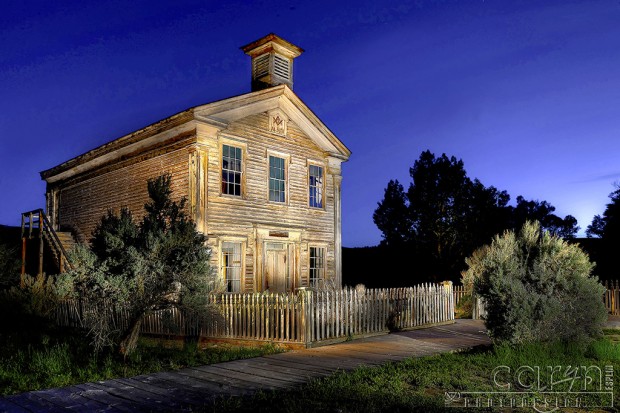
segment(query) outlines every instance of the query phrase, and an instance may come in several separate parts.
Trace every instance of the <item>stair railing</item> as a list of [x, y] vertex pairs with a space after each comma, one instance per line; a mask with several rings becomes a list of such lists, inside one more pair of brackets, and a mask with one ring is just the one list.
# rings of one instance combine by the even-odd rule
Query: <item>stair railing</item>
[[37, 209], [29, 212], [22, 213], [21, 231], [22, 239], [22, 275], [24, 275], [26, 270], [26, 249], [27, 239], [31, 239], [35, 237], [39, 238], [39, 264], [38, 273], [43, 274], [43, 238], [47, 241], [54, 254], [58, 259], [59, 271], [62, 273], [66, 269], [74, 269], [73, 265], [69, 260], [65, 249], [47, 217], [42, 209]]

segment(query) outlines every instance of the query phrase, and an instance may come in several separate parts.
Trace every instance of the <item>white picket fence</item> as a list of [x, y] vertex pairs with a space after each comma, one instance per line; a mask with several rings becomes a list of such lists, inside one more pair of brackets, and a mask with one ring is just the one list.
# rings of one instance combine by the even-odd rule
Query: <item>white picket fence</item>
[[[425, 284], [409, 288], [387, 289], [367, 289], [360, 291], [350, 288], [332, 291], [301, 290], [295, 293], [284, 293], [214, 294], [209, 297], [210, 303], [218, 309], [219, 315], [211, 318], [205, 323], [187, 319], [175, 308], [168, 315], [179, 328], [171, 330], [165, 321], [163, 311], [154, 311], [145, 316], [142, 321], [141, 332], [147, 334], [184, 336], [189, 335], [215, 339], [231, 339], [265, 341], [298, 344], [309, 346], [332, 340], [344, 340], [351, 337], [369, 335], [386, 332], [391, 328], [406, 329], [454, 322], [454, 297], [451, 283], [439, 284]], [[81, 314], [91, 310], [85, 302], [80, 305], [75, 301], [68, 301], [59, 306], [54, 319], [60, 324], [67, 326], [81, 326]], [[127, 325], [128, 315], [123, 309], [109, 310], [114, 324], [120, 328]]]

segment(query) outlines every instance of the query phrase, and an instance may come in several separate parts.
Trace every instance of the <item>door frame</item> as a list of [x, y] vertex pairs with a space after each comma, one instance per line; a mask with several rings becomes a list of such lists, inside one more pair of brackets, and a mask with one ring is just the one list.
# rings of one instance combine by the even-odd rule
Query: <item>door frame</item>
[[254, 239], [255, 252], [254, 257], [254, 291], [259, 292], [265, 291], [266, 283], [267, 247], [268, 243], [284, 244], [287, 251], [287, 266], [291, 283], [289, 291], [293, 291], [300, 286], [300, 277], [301, 271], [300, 264], [301, 244], [303, 230], [291, 230], [290, 228], [273, 226], [267, 227], [263, 227], [255, 226]]

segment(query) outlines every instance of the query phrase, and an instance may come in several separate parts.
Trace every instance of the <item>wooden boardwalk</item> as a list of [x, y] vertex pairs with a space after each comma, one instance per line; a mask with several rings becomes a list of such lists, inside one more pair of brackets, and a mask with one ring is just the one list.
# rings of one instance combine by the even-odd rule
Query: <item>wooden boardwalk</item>
[[218, 397], [249, 395], [259, 390], [275, 390], [299, 387], [311, 379], [329, 375], [339, 370], [351, 370], [361, 366], [379, 365], [388, 362], [452, 351], [489, 343], [482, 322], [477, 320], [457, 320], [456, 324], [372, 337], [334, 345], [267, 356], [140, 376], [124, 379], [116, 379], [20, 394], [0, 399], [0, 412], [136, 412], [189, 411], [209, 406]]

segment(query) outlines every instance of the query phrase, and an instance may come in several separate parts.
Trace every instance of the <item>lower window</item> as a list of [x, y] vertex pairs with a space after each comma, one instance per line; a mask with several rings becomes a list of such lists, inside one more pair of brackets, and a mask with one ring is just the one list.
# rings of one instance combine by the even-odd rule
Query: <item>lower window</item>
[[309, 281], [310, 287], [317, 287], [321, 286], [324, 281], [325, 275], [325, 248], [317, 247], [310, 247], [309, 264]]
[[236, 293], [241, 291], [241, 243], [231, 242], [222, 242], [222, 277], [225, 282], [227, 291]]

